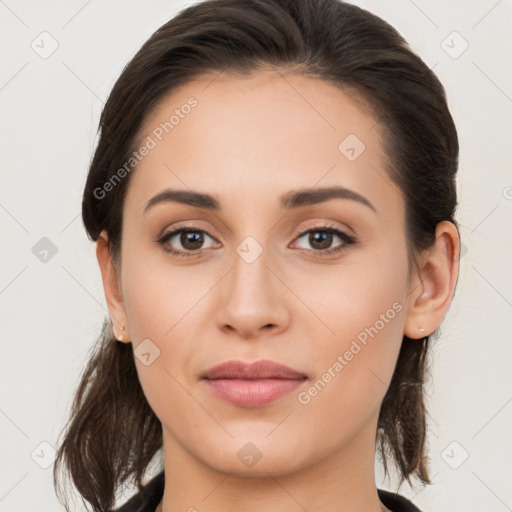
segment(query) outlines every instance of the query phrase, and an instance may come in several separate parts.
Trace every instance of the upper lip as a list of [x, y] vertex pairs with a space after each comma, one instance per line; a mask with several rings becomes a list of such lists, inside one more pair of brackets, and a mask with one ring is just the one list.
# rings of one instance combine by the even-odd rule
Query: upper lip
[[224, 362], [213, 367], [202, 374], [201, 378], [210, 380], [221, 379], [303, 379], [308, 377], [305, 374], [281, 364], [268, 360], [261, 360], [251, 363], [247, 363], [236, 360], [232, 360]]

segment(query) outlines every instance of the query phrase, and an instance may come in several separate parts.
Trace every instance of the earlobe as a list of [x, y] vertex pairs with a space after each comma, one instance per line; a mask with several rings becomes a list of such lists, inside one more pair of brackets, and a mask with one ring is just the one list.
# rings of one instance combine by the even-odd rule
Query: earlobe
[[104, 291], [110, 318], [111, 318], [114, 335], [118, 341], [129, 342], [127, 334], [127, 322], [119, 280], [113, 263], [108, 242], [108, 233], [103, 229], [98, 238], [96, 244], [96, 254], [101, 273]]
[[458, 231], [455, 225], [448, 221], [443, 221], [436, 227], [436, 238], [432, 247], [428, 249], [419, 257], [417, 273], [411, 283], [408, 300], [408, 312], [403, 334], [412, 339], [422, 338], [429, 335], [437, 329], [446, 315], [452, 300], [459, 270], [459, 240]]

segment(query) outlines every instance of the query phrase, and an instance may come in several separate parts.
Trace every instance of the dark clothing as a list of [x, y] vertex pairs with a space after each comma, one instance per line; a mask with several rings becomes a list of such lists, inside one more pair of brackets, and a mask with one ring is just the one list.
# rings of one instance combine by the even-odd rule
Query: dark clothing
[[[164, 485], [164, 470], [146, 484], [141, 491], [132, 497], [124, 504], [119, 508], [110, 512], [154, 512], [163, 497]], [[401, 495], [377, 488], [379, 498], [384, 505], [393, 512], [421, 512], [413, 503]]]

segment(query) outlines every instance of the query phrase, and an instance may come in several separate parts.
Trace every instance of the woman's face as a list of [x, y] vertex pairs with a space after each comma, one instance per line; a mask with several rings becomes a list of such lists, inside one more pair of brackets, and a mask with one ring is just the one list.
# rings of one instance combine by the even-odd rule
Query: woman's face
[[[142, 388], [163, 427], [165, 452], [178, 461], [190, 457], [211, 468], [225, 472], [279, 475], [300, 469], [327, 457], [364, 453], [373, 459], [378, 412], [393, 372], [408, 319], [412, 286], [409, 282], [403, 198], [388, 177], [380, 134], [383, 126], [337, 87], [317, 79], [260, 71], [249, 78], [209, 75], [187, 84], [164, 99], [144, 126], [137, 168], [133, 171], [124, 204], [120, 280], [123, 308], [111, 315], [124, 321], [136, 355], [135, 361]], [[201, 376], [214, 365], [234, 360], [247, 363], [267, 359], [293, 369], [306, 377], [292, 382], [286, 394], [271, 394], [284, 387], [283, 380], [270, 382], [260, 395], [254, 382], [205, 381]], [[216, 210], [196, 199], [189, 205], [177, 200], [150, 201], [165, 191], [185, 191], [192, 200], [197, 193], [215, 197]], [[157, 241], [176, 228], [191, 230], [168, 237], [160, 245]], [[213, 393], [218, 388], [227, 389], [232, 401]], [[236, 399], [245, 388], [253, 402]], [[322, 195], [321, 190], [339, 188], [337, 193]]]

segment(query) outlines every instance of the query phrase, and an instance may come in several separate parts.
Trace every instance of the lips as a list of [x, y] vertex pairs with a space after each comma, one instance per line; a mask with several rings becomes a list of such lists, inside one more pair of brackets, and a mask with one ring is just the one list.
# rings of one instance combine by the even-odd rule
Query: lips
[[305, 374], [280, 364], [266, 360], [262, 360], [249, 364], [238, 361], [229, 361], [213, 367], [201, 375], [202, 381], [214, 396], [239, 407], [260, 407], [269, 404], [299, 388], [309, 379]]
[[275, 362], [267, 360], [261, 360], [250, 364], [239, 361], [227, 361], [211, 368], [200, 376], [202, 378], [211, 380], [226, 379], [291, 379], [295, 380], [308, 378], [306, 375], [293, 369]]

